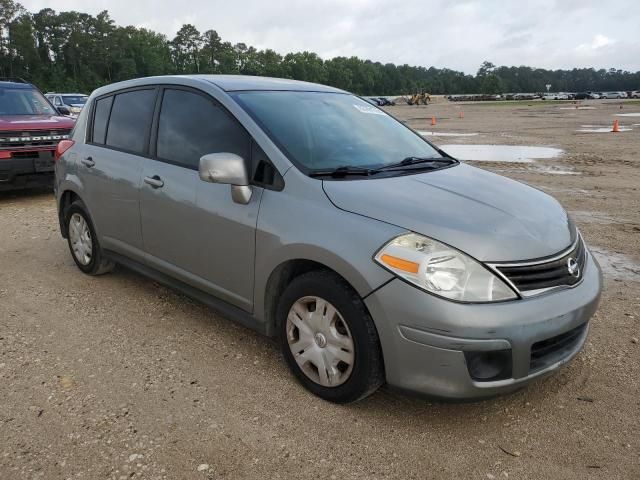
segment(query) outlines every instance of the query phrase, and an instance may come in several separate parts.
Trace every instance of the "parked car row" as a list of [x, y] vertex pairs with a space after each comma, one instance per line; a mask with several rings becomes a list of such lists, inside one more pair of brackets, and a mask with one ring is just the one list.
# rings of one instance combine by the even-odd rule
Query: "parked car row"
[[451, 101], [455, 102], [464, 101], [494, 101], [503, 99], [502, 95], [492, 94], [470, 94], [466, 95], [451, 95], [444, 97]]
[[622, 91], [596, 92], [592, 91], [578, 92], [557, 92], [535, 93], [517, 93], [493, 94], [448, 95], [445, 98], [451, 101], [486, 101], [509, 100], [534, 100], [538, 99], [545, 100], [575, 100], [598, 99], [613, 99], [640, 98], [640, 90], [626, 92]]
[[385, 97], [366, 97], [365, 100], [374, 105], [379, 106], [394, 106], [395, 102]]

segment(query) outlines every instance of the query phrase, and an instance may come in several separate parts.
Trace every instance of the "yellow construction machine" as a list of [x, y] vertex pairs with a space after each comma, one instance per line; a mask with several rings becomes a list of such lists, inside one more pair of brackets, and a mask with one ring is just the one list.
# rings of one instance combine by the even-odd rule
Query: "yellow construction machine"
[[428, 105], [428, 104], [431, 100], [430, 94], [425, 92], [420, 93], [412, 95], [407, 101], [408, 105]]

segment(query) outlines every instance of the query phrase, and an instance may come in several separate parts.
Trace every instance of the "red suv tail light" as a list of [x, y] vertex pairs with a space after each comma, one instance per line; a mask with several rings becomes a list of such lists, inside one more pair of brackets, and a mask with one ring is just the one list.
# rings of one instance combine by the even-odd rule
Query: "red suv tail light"
[[58, 144], [55, 151], [54, 158], [55, 161], [58, 161], [63, 154], [73, 146], [75, 142], [72, 140], [61, 140]]

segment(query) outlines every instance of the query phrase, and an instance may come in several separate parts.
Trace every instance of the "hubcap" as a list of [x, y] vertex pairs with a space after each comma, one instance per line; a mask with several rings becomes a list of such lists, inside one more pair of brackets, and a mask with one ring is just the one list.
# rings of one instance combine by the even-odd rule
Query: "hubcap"
[[287, 342], [296, 362], [307, 377], [316, 383], [326, 387], [336, 387], [346, 382], [351, 374], [354, 365], [355, 355], [353, 338], [347, 325], [342, 316], [332, 304], [319, 297], [309, 296], [300, 299], [294, 303], [288, 314], [286, 325]]
[[87, 265], [91, 262], [92, 256], [92, 239], [88, 224], [82, 215], [74, 213], [71, 218], [69, 224], [69, 238], [71, 245], [73, 254], [77, 261], [83, 265]]

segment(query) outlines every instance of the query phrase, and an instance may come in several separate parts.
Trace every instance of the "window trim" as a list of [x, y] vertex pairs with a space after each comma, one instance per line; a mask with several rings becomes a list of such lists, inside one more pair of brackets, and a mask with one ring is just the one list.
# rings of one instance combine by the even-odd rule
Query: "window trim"
[[[248, 138], [248, 146], [249, 158], [245, 159], [251, 177], [250, 184], [259, 188], [281, 191], [284, 187], [284, 178], [265, 152], [265, 156], [278, 176], [282, 179], [280, 186], [263, 184], [259, 182], [255, 182], [253, 176], [253, 142], [264, 151], [260, 145], [246, 128], [226, 106], [210, 94], [200, 89], [184, 85], [159, 83], [126, 88], [109, 92], [94, 98], [88, 106], [89, 109], [85, 133], [85, 143], [97, 147], [133, 155], [195, 171], [199, 170], [171, 160], [163, 159], [157, 156], [157, 138], [159, 122], [159, 117], [165, 90], [180, 90], [194, 93], [203, 97], [221, 110], [236, 124], [245, 132]], [[97, 102], [110, 97], [114, 97], [109, 112], [105, 133], [105, 143], [107, 136], [114, 102], [116, 95], [139, 90], [155, 90], [154, 108], [150, 125], [145, 138], [145, 149], [144, 153], [121, 149], [93, 141], [93, 132]]]
[[100, 100], [110, 97], [114, 97], [111, 106], [107, 120], [107, 124], [105, 132], [105, 143], [108, 136], [109, 127], [115, 101], [115, 97], [120, 94], [144, 90], [150, 90], [154, 91], [155, 98], [153, 100], [153, 109], [151, 118], [154, 118], [159, 90], [159, 85], [143, 85], [145, 86], [132, 87], [114, 91], [97, 97], [92, 101], [91, 108], [89, 115], [87, 142], [86, 143], [90, 145], [115, 151], [146, 158], [150, 158], [149, 153], [149, 146], [152, 123], [146, 129], [142, 152], [119, 148], [105, 144], [95, 143], [93, 140], [93, 130], [95, 119], [96, 107], [96, 103]]

